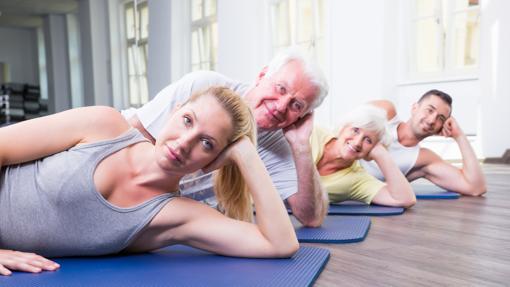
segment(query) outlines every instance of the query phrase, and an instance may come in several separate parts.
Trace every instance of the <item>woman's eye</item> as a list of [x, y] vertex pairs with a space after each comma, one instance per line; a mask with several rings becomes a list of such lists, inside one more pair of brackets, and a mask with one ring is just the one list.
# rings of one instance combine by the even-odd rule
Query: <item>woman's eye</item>
[[183, 122], [185, 126], [188, 126], [192, 124], [192, 121], [190, 117], [188, 116], [184, 116], [183, 118]]
[[353, 133], [358, 134], [359, 132], [359, 128], [355, 127], [352, 129]]
[[207, 150], [211, 150], [213, 149], [213, 145], [212, 144], [209, 140], [205, 139], [203, 139], [202, 142], [203, 147]]
[[374, 142], [369, 138], [368, 137], [366, 138], [365, 139], [368, 144], [372, 144]]

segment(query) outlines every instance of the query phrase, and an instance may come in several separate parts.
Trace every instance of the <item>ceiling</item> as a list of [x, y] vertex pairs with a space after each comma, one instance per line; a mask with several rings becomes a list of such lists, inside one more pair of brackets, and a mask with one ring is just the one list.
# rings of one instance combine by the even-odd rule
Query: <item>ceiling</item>
[[20, 27], [24, 28], [41, 27], [43, 16], [50, 14], [64, 14], [76, 11], [78, 7], [78, 0], [0, 0], [0, 27]]

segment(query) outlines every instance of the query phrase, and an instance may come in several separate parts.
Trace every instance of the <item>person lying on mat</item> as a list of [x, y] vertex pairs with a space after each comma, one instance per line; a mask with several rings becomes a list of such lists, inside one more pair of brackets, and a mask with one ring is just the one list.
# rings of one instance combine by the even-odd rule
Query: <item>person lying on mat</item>
[[[136, 129], [132, 128], [120, 113], [109, 107], [88, 107], [75, 109], [5, 127], [0, 129], [0, 162], [2, 166], [2, 176], [0, 192], [0, 275], [10, 275], [12, 270], [35, 272], [57, 269], [60, 265], [43, 257], [104, 255], [122, 252], [145, 252], [173, 244], [185, 244], [227, 256], [254, 257], [288, 257], [293, 255], [299, 247], [294, 230], [285, 208], [255, 148], [255, 125], [249, 109], [235, 93], [227, 88], [214, 87], [190, 97], [188, 102], [173, 110], [154, 145]], [[184, 175], [202, 169], [211, 170], [220, 168], [215, 177], [215, 192], [225, 215], [202, 203], [178, 195], [178, 182]], [[257, 211], [256, 224], [251, 221], [253, 213], [251, 199]]]
[[[343, 117], [339, 131], [336, 135], [316, 126], [312, 132], [310, 139], [312, 150], [313, 160], [320, 175], [321, 182], [326, 189], [331, 202], [339, 202], [349, 200], [361, 201], [367, 204], [371, 203], [388, 206], [411, 207], [416, 203], [416, 198], [409, 183], [392, 160], [388, 152], [383, 145], [387, 142], [388, 137], [386, 127], [385, 110], [369, 105], [363, 105], [354, 109]], [[386, 183], [381, 182], [366, 172], [357, 161], [363, 158], [374, 159], [387, 179]]]
[[[372, 104], [382, 108], [386, 111], [389, 124], [391, 139], [389, 150], [392, 157], [408, 180], [412, 181], [422, 177], [441, 187], [464, 195], [479, 196], [486, 192], [486, 182], [479, 163], [469, 141], [457, 122], [451, 115], [452, 109], [452, 99], [448, 94], [438, 90], [429, 90], [412, 106], [411, 117], [405, 122], [401, 121], [397, 115], [395, 107], [390, 101], [384, 100], [373, 101]], [[454, 139], [459, 147], [463, 160], [462, 168], [457, 168], [443, 160], [440, 156], [428, 149], [419, 147], [419, 143], [426, 138], [435, 135], [440, 135]], [[373, 161], [362, 161], [362, 166], [370, 173], [383, 181], [384, 177]]]
[[[258, 129], [257, 149], [281, 197], [291, 208], [295, 217], [305, 226], [315, 227], [321, 225], [328, 209], [327, 195], [320, 185], [319, 177], [312, 164], [308, 136], [313, 124], [309, 115], [326, 97], [328, 88], [326, 80], [317, 64], [300, 49], [293, 47], [284, 50], [273, 58], [268, 65], [261, 70], [252, 84], [241, 83], [213, 71], [199, 71], [190, 73], [160, 91], [150, 102], [139, 108], [122, 111], [124, 116], [149, 139], [154, 140], [161, 131], [161, 127], [168, 113], [177, 103], [185, 101], [195, 91], [205, 89], [212, 85], [219, 85], [231, 88], [239, 94], [252, 110]], [[183, 178], [180, 188], [183, 195], [203, 202], [211, 206], [216, 206], [210, 174], [197, 173]]]

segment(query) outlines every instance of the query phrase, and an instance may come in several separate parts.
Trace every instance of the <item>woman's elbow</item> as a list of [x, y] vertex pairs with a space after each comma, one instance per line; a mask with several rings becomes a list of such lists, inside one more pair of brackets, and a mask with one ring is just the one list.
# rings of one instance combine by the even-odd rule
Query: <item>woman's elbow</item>
[[413, 207], [416, 203], [417, 202], [416, 197], [414, 197], [412, 198], [407, 200], [403, 202], [402, 203], [401, 207], [403, 207], [407, 209], [408, 208], [409, 208]]
[[288, 258], [293, 256], [299, 249], [299, 244], [297, 238], [293, 238], [295, 239], [291, 240], [286, 244], [275, 249], [275, 252], [274, 257], [281, 258]]

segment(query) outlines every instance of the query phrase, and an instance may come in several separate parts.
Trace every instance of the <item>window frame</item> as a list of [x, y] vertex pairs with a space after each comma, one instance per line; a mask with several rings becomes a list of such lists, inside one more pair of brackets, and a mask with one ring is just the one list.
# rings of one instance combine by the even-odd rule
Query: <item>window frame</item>
[[[454, 23], [455, 19], [455, 15], [472, 11], [477, 12], [477, 22], [479, 28], [481, 19], [480, 14], [480, 3], [474, 6], [459, 9], [454, 1], [446, 0], [435, 0], [436, 6], [432, 15], [418, 15], [417, 6], [418, 0], [414, 0], [408, 7], [409, 17], [406, 21], [410, 23], [407, 35], [407, 40], [409, 48], [407, 55], [405, 79], [401, 84], [405, 84], [419, 82], [441, 82], [477, 79], [478, 75], [480, 58], [478, 53], [477, 64], [470, 66], [466, 65], [461, 67], [457, 67], [455, 61], [455, 37], [457, 36]], [[437, 36], [438, 42], [438, 70], [434, 71], [419, 71], [417, 59], [417, 44], [419, 35], [416, 30], [417, 22], [417, 21], [429, 18], [435, 19], [439, 31]], [[480, 45], [480, 37], [478, 33], [478, 41], [476, 45]]]
[[[217, 63], [217, 53], [218, 49], [217, 38], [217, 24], [218, 4], [218, 0], [194, 0], [189, 1], [190, 9], [190, 54], [189, 69], [190, 71], [205, 70], [215, 70]], [[194, 1], [199, 1], [202, 8], [200, 17], [195, 20], [193, 18], [193, 8]], [[214, 13], [210, 15], [206, 15], [206, 1], [213, 1], [215, 6]], [[197, 40], [198, 62], [194, 62], [194, 39], [193, 35], [196, 31], [198, 39]], [[205, 39], [204, 34], [208, 34], [209, 39]], [[208, 53], [204, 52], [203, 50], [208, 50]], [[209, 47], [205, 47], [207, 43]], [[204, 56], [208, 54], [207, 57]]]

